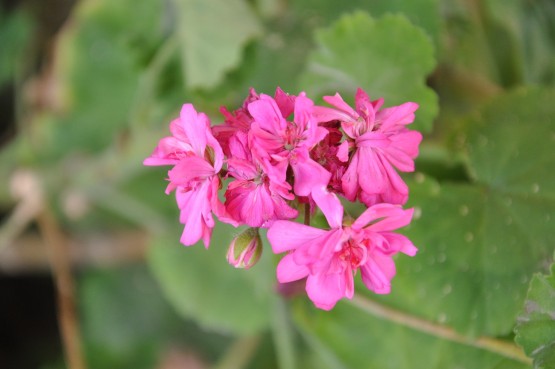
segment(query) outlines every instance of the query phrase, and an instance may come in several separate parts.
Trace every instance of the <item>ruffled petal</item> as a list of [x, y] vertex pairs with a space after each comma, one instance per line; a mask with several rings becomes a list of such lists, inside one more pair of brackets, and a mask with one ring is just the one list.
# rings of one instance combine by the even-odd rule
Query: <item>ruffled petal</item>
[[308, 268], [304, 265], [299, 265], [295, 263], [291, 254], [286, 254], [280, 261], [277, 266], [276, 272], [277, 278], [280, 283], [285, 283], [295, 281], [304, 278], [308, 276], [309, 272]]
[[327, 231], [294, 222], [280, 220], [273, 223], [273, 224], [269, 229], [267, 235], [269, 241], [272, 247], [273, 252], [277, 254], [287, 251], [296, 249], [307, 244], [307, 243], [326, 235]]
[[326, 274], [323, 273], [315, 275], [309, 275], [307, 279], [306, 290], [308, 296], [318, 308], [325, 310], [331, 310], [339, 300], [345, 296], [345, 289], [346, 291], [344, 274], [341, 273], [337, 274]]
[[361, 214], [351, 226], [352, 229], [360, 230], [365, 227], [370, 223], [376, 221], [365, 229], [375, 232], [391, 231], [408, 225], [412, 219], [413, 209], [403, 210], [399, 205], [395, 205], [382, 203], [383, 204], [377, 204], [369, 208]]
[[394, 276], [396, 271], [394, 262], [390, 257], [377, 254], [371, 256], [365, 264], [361, 268], [361, 278], [366, 287], [370, 290], [378, 294], [388, 294], [391, 290], [391, 280]]
[[295, 180], [294, 185], [294, 192], [299, 196], [308, 196], [314, 188], [321, 187], [326, 187], [331, 177], [331, 173], [329, 172], [323, 167], [312, 159], [299, 157], [299, 160], [293, 161], [290, 163], [293, 171]]
[[285, 129], [287, 122], [283, 117], [279, 108], [272, 97], [262, 94], [259, 100], [248, 103], [248, 111], [261, 128], [262, 129], [275, 134]]
[[192, 104], [183, 104], [180, 114], [180, 118], [183, 129], [191, 144], [196, 155], [203, 157], [204, 155], [206, 144], [206, 134], [210, 129], [209, 118], [203, 113], [197, 113]]
[[342, 225], [344, 209], [340, 201], [336, 195], [327, 191], [326, 187], [317, 187], [312, 192], [312, 196], [315, 202], [321, 210], [326, 218], [331, 228], [341, 228]]

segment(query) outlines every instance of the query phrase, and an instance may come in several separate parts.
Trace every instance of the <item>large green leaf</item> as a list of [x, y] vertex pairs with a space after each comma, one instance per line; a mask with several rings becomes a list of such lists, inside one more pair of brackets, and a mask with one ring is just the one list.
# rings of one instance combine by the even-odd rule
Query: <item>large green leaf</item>
[[269, 249], [267, 249], [257, 265], [248, 270], [237, 270], [226, 263], [226, 251], [234, 235], [240, 233], [229, 226], [218, 223], [208, 250], [199, 244], [192, 247], [185, 247], [179, 244], [178, 239], [179, 231], [172, 232], [173, 237], [156, 240], [150, 250], [148, 257], [149, 263], [166, 296], [179, 312], [198, 321], [202, 325], [218, 331], [244, 334], [258, 331], [267, 327], [271, 320], [271, 300], [275, 278]]
[[389, 13], [401, 13], [407, 17], [412, 23], [426, 30], [430, 37], [436, 40], [439, 38], [440, 25], [439, 0], [391, 0], [387, 1], [377, 0], [357, 0], [347, 1], [325, 0], [303, 0], [290, 2], [293, 10], [300, 16], [305, 18], [308, 23], [322, 25], [333, 21], [346, 12], [351, 12], [357, 10], [363, 10], [367, 11], [374, 16], [379, 16]]
[[91, 269], [81, 274], [79, 278], [79, 301], [82, 315], [84, 339], [88, 362], [91, 367], [120, 369], [127, 368], [153, 368], [169, 345], [186, 345], [207, 357], [214, 358], [221, 354], [229, 339], [210, 332], [203, 331], [192, 322], [181, 319], [163, 297], [162, 293], [144, 265], [121, 265], [115, 268]]
[[403, 15], [387, 15], [377, 20], [362, 12], [357, 12], [351, 15], [345, 16], [328, 28], [319, 30], [316, 34], [318, 49], [310, 55], [306, 71], [302, 77], [302, 85], [312, 97], [338, 92], [351, 101], [358, 86], [364, 88], [372, 98], [384, 97], [386, 106], [396, 105], [409, 101], [417, 102], [420, 106], [414, 128], [427, 131], [431, 129], [432, 122], [437, 113], [437, 97], [433, 91], [426, 86], [426, 77], [433, 69], [435, 65], [433, 44], [422, 30], [412, 25]]
[[72, 22], [63, 31], [56, 49], [56, 74], [60, 93], [58, 97], [62, 106], [63, 113], [55, 114], [50, 135], [52, 139], [50, 148], [55, 158], [74, 150], [88, 153], [103, 149], [110, 145], [116, 136], [128, 123], [129, 116], [137, 91], [141, 71], [147, 64], [162, 40], [161, 16], [162, 10], [161, 3], [150, 0], [137, 3], [132, 1], [89, 1], [82, 1], [74, 11]]
[[475, 179], [473, 184], [441, 184], [431, 181], [412, 184], [410, 205], [416, 207], [416, 219], [406, 233], [421, 250], [414, 259], [403, 257], [398, 259], [399, 274], [395, 281], [392, 295], [384, 298], [389, 303], [438, 322], [451, 325], [460, 331], [478, 335], [504, 335], [510, 332], [525, 295], [528, 282], [533, 273], [541, 269], [552, 255], [554, 230], [552, 217], [555, 212], [555, 172], [546, 169], [555, 167], [555, 155], [553, 150], [555, 126], [554, 92], [549, 90], [516, 91], [499, 98], [483, 110], [469, 125], [471, 132], [466, 140], [469, 151], [468, 166]]
[[177, 28], [182, 46], [182, 57], [185, 82], [188, 87], [213, 87], [219, 83], [227, 72], [237, 66], [241, 60], [242, 49], [247, 42], [261, 33], [260, 24], [246, 1], [242, 0], [229, 0], [225, 1], [213, 0], [173, 0], [177, 10]]
[[340, 369], [359, 368], [374, 369], [431, 369], [458, 368], [481, 369], [521, 369], [529, 367], [525, 364], [499, 355], [486, 350], [443, 340], [369, 315], [345, 302], [341, 302], [330, 312], [317, 310], [306, 304], [297, 304], [295, 311], [295, 317], [303, 336], [318, 356], [322, 358], [319, 368]]
[[555, 263], [551, 268], [551, 273], [549, 276], [539, 274], [535, 275], [530, 284], [530, 288], [527, 295], [523, 312], [519, 317], [515, 331], [517, 335], [515, 339], [517, 343], [523, 347], [528, 356], [534, 358], [534, 367], [538, 369], [551, 369], [555, 368]]

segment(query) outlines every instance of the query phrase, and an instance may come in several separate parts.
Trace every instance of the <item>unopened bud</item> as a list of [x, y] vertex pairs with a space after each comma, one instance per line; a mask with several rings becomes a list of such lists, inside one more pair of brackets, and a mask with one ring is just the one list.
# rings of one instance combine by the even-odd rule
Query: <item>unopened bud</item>
[[228, 250], [227, 257], [228, 262], [236, 268], [243, 268], [248, 269], [257, 263], [262, 253], [262, 242], [257, 228], [249, 228], [234, 238]]

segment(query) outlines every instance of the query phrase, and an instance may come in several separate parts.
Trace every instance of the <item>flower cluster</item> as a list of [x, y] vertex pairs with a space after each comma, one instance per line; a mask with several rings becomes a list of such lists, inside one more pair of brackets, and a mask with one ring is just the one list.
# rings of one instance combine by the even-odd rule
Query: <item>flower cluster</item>
[[[375, 293], [389, 293], [391, 280], [395, 274], [394, 255], [400, 252], [412, 256], [418, 251], [408, 238], [392, 231], [411, 223], [412, 209], [402, 209], [408, 198], [408, 189], [398, 172], [412, 172], [422, 136], [419, 132], [407, 129], [407, 125], [413, 122], [418, 105], [411, 102], [383, 109], [383, 99], [372, 101], [362, 89], [357, 89], [354, 109], [345, 102], [339, 94], [322, 98], [331, 106], [316, 106], [303, 92], [296, 96], [288, 94], [278, 88], [273, 96], [257, 93], [252, 89], [241, 107], [231, 112], [221, 107], [224, 123], [212, 126], [208, 117], [189, 104], [184, 105], [178, 118], [170, 123], [171, 136], [162, 139], [152, 154], [144, 161], [144, 165], [169, 165], [167, 194], [175, 190], [181, 223], [185, 225], [181, 240], [184, 245], [193, 245], [201, 239], [208, 248], [214, 224], [213, 214], [221, 221], [236, 226], [246, 225], [250, 227], [233, 241], [228, 252], [228, 262], [237, 267], [251, 267], [260, 257], [262, 243], [258, 234], [258, 228], [268, 228], [267, 237], [275, 253], [286, 253], [277, 266], [277, 279], [282, 283], [306, 279], [306, 292], [317, 307], [329, 310], [343, 297], [352, 298], [354, 291], [354, 276], [359, 269], [364, 284]], [[359, 201], [368, 208], [355, 220], [344, 214], [340, 197], [352, 202]], [[310, 219], [319, 208], [329, 224], [329, 229], [321, 229], [310, 226]], [[293, 221], [299, 216], [299, 208], [304, 208], [304, 225]], [[217, 194], [227, 182], [223, 203]]]

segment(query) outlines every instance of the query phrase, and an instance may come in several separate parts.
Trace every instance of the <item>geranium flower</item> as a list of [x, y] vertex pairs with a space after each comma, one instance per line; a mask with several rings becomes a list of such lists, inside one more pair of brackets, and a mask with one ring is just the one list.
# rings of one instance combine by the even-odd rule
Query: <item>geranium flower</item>
[[212, 216], [212, 211], [225, 218], [225, 210], [217, 195], [220, 185], [218, 174], [223, 165], [223, 151], [211, 132], [209, 119], [204, 113], [198, 113], [191, 104], [184, 104], [179, 118], [171, 122], [170, 129], [172, 136], [161, 139], [151, 156], [144, 160], [144, 165], [175, 165], [168, 173], [170, 183], [165, 192], [169, 194], [175, 189], [177, 202], [180, 210], [180, 222], [185, 225], [181, 240], [184, 245], [192, 245], [202, 239], [206, 248], [209, 246], [214, 220]]
[[249, 104], [248, 109], [254, 120], [249, 131], [249, 138], [254, 155], [259, 161], [271, 160], [273, 165], [284, 175], [290, 165], [294, 176], [294, 194], [301, 196], [308, 196], [313, 188], [328, 184], [331, 175], [326, 169], [310, 158], [309, 151], [327, 135], [327, 130], [318, 126], [312, 115], [313, 102], [302, 93], [295, 99], [294, 108], [294, 121], [288, 121], [274, 99], [267, 95], [260, 95], [260, 99]]
[[402, 172], [414, 172], [414, 159], [418, 154], [418, 147], [423, 136], [418, 132], [407, 129], [406, 126], [414, 121], [414, 113], [418, 107], [416, 103], [408, 102], [398, 106], [382, 109], [383, 99], [371, 101], [366, 93], [362, 89], [358, 89], [356, 95], [356, 111], [345, 103], [339, 94], [332, 96], [325, 96], [324, 100], [336, 108], [322, 107], [314, 107], [314, 114], [319, 122], [340, 121], [345, 134], [354, 142], [354, 150], [351, 155], [349, 165], [342, 178], [342, 189], [345, 197], [351, 201], [355, 201], [357, 196], [368, 206], [382, 202], [397, 204], [404, 204], [408, 198], [408, 188], [394, 168]]
[[234, 220], [241, 224], [246, 224], [252, 227], [265, 227], [272, 221], [282, 219], [289, 219], [297, 217], [298, 211], [290, 207], [286, 201], [295, 199], [291, 191], [291, 187], [285, 180], [285, 176], [280, 174], [277, 170], [266, 162], [258, 162], [252, 155], [247, 143], [247, 135], [236, 135], [230, 139], [229, 147], [232, 155], [228, 162], [228, 172], [235, 180], [231, 181], [225, 194], [226, 199], [225, 206], [228, 213]]
[[269, 229], [267, 236], [275, 253], [289, 252], [280, 261], [277, 268], [277, 278], [279, 282], [284, 283], [306, 278], [306, 291], [308, 296], [318, 308], [328, 310], [334, 307], [337, 301], [345, 297], [352, 298], [354, 293], [354, 276], [360, 269], [362, 281], [368, 289], [379, 294], [389, 293], [391, 286], [390, 282], [396, 271], [392, 257], [399, 252], [412, 256], [418, 251], [407, 237], [391, 232], [410, 223], [413, 213], [413, 209], [403, 210], [399, 205], [385, 204], [377, 204], [369, 208], [351, 224], [343, 224], [343, 208], [336, 195], [322, 188], [312, 192], [313, 199], [323, 212], [331, 228], [329, 231], [289, 221], [276, 221]]

